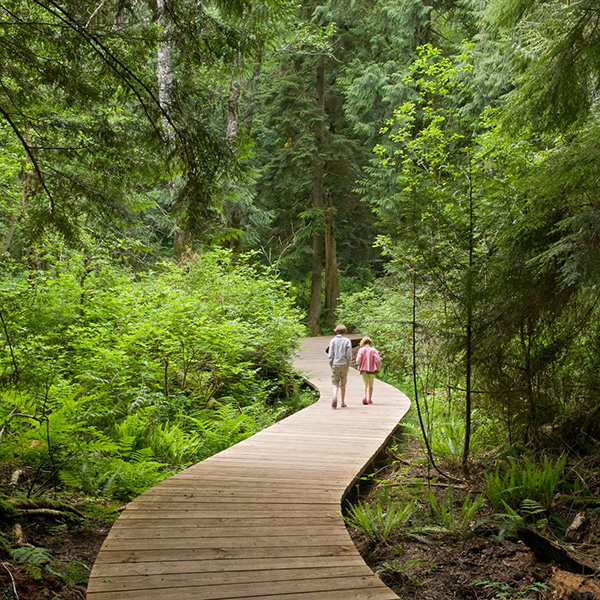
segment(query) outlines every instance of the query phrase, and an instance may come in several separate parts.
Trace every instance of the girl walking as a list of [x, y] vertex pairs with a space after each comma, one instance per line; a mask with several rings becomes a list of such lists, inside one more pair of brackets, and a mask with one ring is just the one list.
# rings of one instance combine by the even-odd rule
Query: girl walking
[[364, 396], [362, 401], [364, 405], [373, 403], [372, 398], [375, 374], [381, 369], [381, 359], [376, 349], [371, 346], [372, 340], [368, 337], [364, 337], [360, 343], [360, 348], [356, 357], [357, 366], [362, 376], [364, 385]]

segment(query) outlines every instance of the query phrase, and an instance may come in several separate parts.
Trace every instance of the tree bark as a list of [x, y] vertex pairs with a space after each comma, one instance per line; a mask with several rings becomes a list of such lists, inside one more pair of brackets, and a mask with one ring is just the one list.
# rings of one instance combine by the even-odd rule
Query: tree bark
[[234, 77], [231, 82], [228, 100], [228, 109], [226, 131], [226, 136], [228, 140], [235, 137], [239, 130], [239, 103], [241, 95], [241, 83]]
[[[240, 128], [239, 107], [242, 89], [242, 83], [236, 78], [235, 71], [232, 75], [227, 105], [226, 138], [231, 144], [238, 133]], [[228, 240], [228, 245], [235, 253], [241, 253], [242, 249], [241, 234], [242, 223], [241, 225], [239, 199], [237, 203], [229, 197], [225, 202], [223, 208], [223, 213], [226, 219], [231, 232], [231, 236]], [[237, 61], [237, 68], [241, 67], [242, 61], [241, 52], [238, 52]]]
[[334, 320], [339, 296], [339, 280], [335, 232], [335, 209], [332, 194], [328, 191], [326, 195], [326, 206], [325, 210], [326, 222], [325, 245], [325, 308], [327, 312], [327, 318]]
[[[173, 88], [174, 84], [173, 67], [173, 47], [172, 24], [167, 0], [157, 0], [158, 24], [160, 31], [160, 37], [157, 49], [157, 72], [159, 104], [162, 112], [162, 125], [165, 138], [165, 154], [168, 155], [172, 151], [175, 138], [175, 132], [171, 124], [173, 116]], [[182, 216], [175, 218], [175, 225], [173, 237], [173, 251], [175, 259], [179, 262], [184, 261], [190, 250], [189, 234], [186, 219]], [[171, 180], [168, 185], [171, 203], [173, 207], [177, 194], [177, 185]]]
[[[323, 201], [324, 177], [324, 169], [322, 157], [322, 153], [324, 134], [324, 102], [325, 78], [324, 57], [320, 56], [317, 63], [316, 84], [316, 95], [317, 117], [314, 125], [315, 139], [315, 149], [312, 162], [313, 174], [312, 205], [316, 212], [322, 212], [324, 208]], [[321, 329], [320, 320], [322, 309], [322, 277], [324, 254], [324, 236], [319, 222], [317, 231], [313, 235], [313, 246], [311, 292], [311, 299], [309, 311], [309, 327], [312, 335], [318, 335]]]
[[162, 122], [165, 135], [169, 144], [174, 141], [174, 132], [169, 122], [172, 115], [173, 101], [173, 52], [171, 30], [171, 21], [166, 0], [157, 0], [158, 19], [158, 23], [160, 31], [160, 37], [157, 49], [157, 63], [158, 97], [160, 107], [163, 113]]
[[468, 461], [470, 449], [472, 410], [472, 378], [473, 356], [473, 323], [474, 293], [474, 249], [475, 245], [474, 230], [474, 217], [473, 194], [472, 180], [470, 175], [469, 180], [469, 250], [466, 298], [467, 318], [465, 332], [465, 384], [466, 389], [465, 396], [465, 436], [462, 460], [462, 468], [465, 478], [469, 473], [469, 468]]

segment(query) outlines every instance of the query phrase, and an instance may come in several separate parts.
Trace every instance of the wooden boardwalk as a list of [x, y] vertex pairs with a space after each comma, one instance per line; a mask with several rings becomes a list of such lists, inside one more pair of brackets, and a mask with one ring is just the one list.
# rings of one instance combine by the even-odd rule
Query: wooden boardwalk
[[376, 380], [373, 405], [362, 406], [362, 381], [356, 370], [351, 370], [348, 385], [347, 408], [332, 409], [329, 370], [325, 350], [330, 338], [308, 338], [294, 365], [322, 392], [320, 401], [244, 441], [160, 483], [131, 502], [113, 526], [100, 551], [89, 580], [87, 600], [217, 600], [234, 599], [257, 600], [394, 600], [398, 597], [377, 578], [359, 556], [341, 519], [341, 500], [383, 446], [409, 408], [409, 400], [396, 389]]

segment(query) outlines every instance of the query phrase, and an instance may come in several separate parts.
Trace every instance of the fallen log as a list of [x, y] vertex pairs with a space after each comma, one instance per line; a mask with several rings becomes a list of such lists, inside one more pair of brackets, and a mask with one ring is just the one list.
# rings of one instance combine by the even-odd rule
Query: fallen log
[[593, 565], [584, 563], [576, 557], [566, 548], [550, 540], [530, 529], [526, 528], [519, 528], [517, 532], [518, 537], [533, 551], [537, 559], [543, 562], [552, 562], [558, 565], [566, 571], [579, 574], [590, 575], [596, 573], [597, 569]]
[[547, 582], [553, 593], [553, 598], [560, 600], [592, 600], [600, 598], [600, 582], [590, 576], [585, 576], [576, 574], [562, 570], [556, 570]]

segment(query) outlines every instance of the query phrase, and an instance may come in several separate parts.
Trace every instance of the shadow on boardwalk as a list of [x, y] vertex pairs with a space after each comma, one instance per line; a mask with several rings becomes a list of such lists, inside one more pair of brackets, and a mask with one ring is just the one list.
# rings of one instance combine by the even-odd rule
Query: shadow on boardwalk
[[362, 406], [362, 382], [357, 371], [351, 370], [348, 385], [347, 408], [331, 410], [329, 372], [325, 349], [330, 338], [307, 338], [294, 364], [322, 392], [320, 401], [244, 441], [162, 482], [131, 502], [111, 530], [100, 551], [89, 581], [87, 600], [215, 600], [219, 599], [392, 600], [398, 597], [376, 577], [358, 554], [340, 516], [342, 498], [383, 446], [409, 408], [409, 400], [395, 388], [376, 381], [373, 406]]

